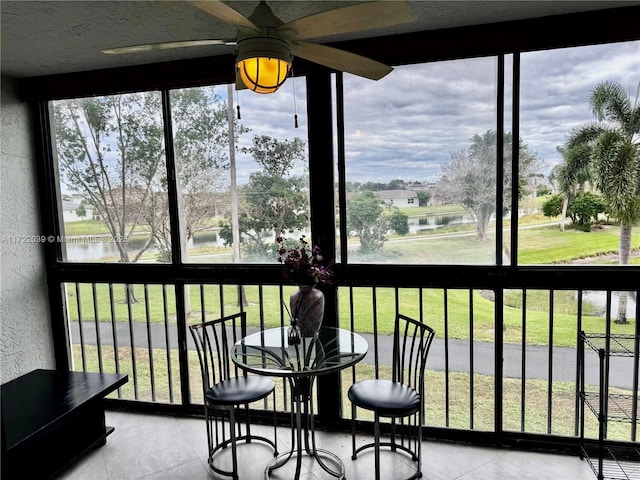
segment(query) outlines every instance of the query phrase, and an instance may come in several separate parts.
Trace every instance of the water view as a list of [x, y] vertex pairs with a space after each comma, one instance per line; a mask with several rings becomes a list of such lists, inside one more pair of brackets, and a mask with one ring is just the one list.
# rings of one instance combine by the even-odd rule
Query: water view
[[[65, 244], [67, 262], [119, 261], [119, 254], [117, 246], [109, 236], [100, 236], [74, 237], [74, 241]], [[408, 218], [409, 234], [415, 234], [425, 231], [431, 231], [453, 225], [472, 223], [472, 218], [466, 214], [452, 214], [448, 215], [427, 215]], [[218, 234], [219, 229], [197, 232], [194, 238], [189, 239], [187, 246], [188, 251], [198, 248], [217, 247], [225, 247], [224, 241]], [[130, 241], [130, 255], [134, 255], [139, 252], [146, 242], [146, 236], [140, 235], [133, 237]], [[158, 254], [158, 249], [153, 246], [146, 251], [154, 256]]]

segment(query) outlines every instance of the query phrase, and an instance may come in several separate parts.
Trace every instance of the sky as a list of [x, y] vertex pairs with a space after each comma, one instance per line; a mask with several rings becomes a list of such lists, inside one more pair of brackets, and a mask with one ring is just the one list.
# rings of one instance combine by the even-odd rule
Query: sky
[[[344, 74], [346, 178], [348, 182], [388, 182], [399, 179], [409, 182], [436, 182], [441, 174], [442, 164], [454, 153], [468, 149], [473, 135], [496, 129], [496, 95], [497, 57], [483, 57], [397, 67], [383, 79], [374, 81], [349, 74]], [[521, 62], [520, 137], [543, 166], [542, 174], [546, 175], [563, 160], [556, 147], [562, 146], [571, 130], [595, 119], [588, 107], [589, 94], [598, 83], [607, 80], [617, 81], [627, 90], [632, 101], [636, 98], [640, 84], [640, 41], [522, 53]], [[246, 183], [251, 173], [261, 169], [248, 154], [241, 153], [242, 147], [250, 147], [254, 135], [267, 135], [284, 141], [299, 137], [307, 144], [306, 88], [304, 78], [288, 78], [276, 94], [262, 95], [246, 90], [234, 91], [233, 102], [241, 111], [240, 123], [251, 130], [240, 137], [236, 159], [238, 184]], [[511, 131], [512, 55], [505, 57], [505, 131]], [[227, 100], [227, 85], [219, 85], [213, 89], [223, 100]], [[334, 174], [337, 178], [337, 156], [334, 157]], [[298, 116], [299, 128], [294, 128], [294, 114]], [[302, 174], [305, 168], [301, 164], [294, 173]]]
[[[473, 135], [495, 130], [497, 57], [479, 58], [396, 67], [390, 74], [377, 82], [348, 74], [344, 74], [345, 108], [345, 130], [347, 181], [386, 183], [399, 178], [408, 181], [435, 181], [439, 176], [442, 164], [451, 154], [468, 148]], [[589, 94], [600, 81], [613, 80], [622, 84], [634, 101], [640, 80], [640, 41], [523, 53], [521, 59], [520, 135], [523, 141], [546, 165], [544, 174], [563, 160], [555, 148], [562, 145], [572, 129], [594, 119], [588, 107]], [[240, 142], [240, 146], [250, 144], [252, 135], [267, 135], [281, 139], [299, 137], [306, 142], [306, 93], [304, 79], [290, 79], [273, 95], [260, 95], [245, 90], [235, 93], [234, 104], [241, 104], [242, 124], [252, 130]], [[507, 102], [505, 116], [505, 131], [511, 131], [511, 107], [512, 55], [505, 58]], [[238, 160], [238, 182], [243, 184], [258, 166], [248, 156], [239, 155]], [[297, 111], [300, 127], [295, 130], [293, 117]], [[218, 87], [220, 95], [226, 98], [226, 87]]]

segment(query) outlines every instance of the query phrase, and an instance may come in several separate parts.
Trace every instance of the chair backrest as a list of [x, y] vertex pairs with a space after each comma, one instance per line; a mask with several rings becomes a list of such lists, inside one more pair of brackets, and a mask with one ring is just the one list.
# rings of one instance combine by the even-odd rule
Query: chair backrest
[[207, 391], [212, 386], [222, 381], [238, 375], [238, 369], [230, 358], [230, 350], [232, 346], [246, 335], [246, 312], [235, 314], [201, 323], [188, 326], [194, 340], [201, 368], [203, 391]]
[[401, 314], [397, 314], [394, 328], [392, 381], [401, 382], [415, 389], [422, 396], [424, 388], [424, 371], [431, 344], [435, 334], [432, 328], [420, 322]]

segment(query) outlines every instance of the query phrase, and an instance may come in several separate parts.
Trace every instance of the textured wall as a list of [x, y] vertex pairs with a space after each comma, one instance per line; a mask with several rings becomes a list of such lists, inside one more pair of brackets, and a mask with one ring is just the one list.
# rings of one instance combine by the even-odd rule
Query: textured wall
[[37, 187], [29, 107], [18, 100], [13, 81], [3, 76], [1, 80], [0, 181], [0, 378], [1, 384], [36, 368], [55, 368], [50, 325], [50, 318], [46, 286], [43, 249], [41, 244], [28, 237], [41, 235]]

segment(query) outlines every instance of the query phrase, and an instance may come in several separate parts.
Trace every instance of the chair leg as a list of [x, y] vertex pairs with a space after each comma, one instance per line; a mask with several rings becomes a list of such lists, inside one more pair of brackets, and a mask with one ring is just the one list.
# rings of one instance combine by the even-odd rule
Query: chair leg
[[[415, 439], [415, 445], [413, 449], [414, 452], [417, 452], [417, 457], [415, 454], [413, 457], [418, 463], [420, 466], [420, 446], [422, 443], [422, 422], [419, 418], [419, 415], [416, 413], [413, 418], [417, 432], [417, 435]], [[420, 470], [420, 467], [417, 468]]]
[[380, 480], [380, 433], [379, 416], [376, 411], [374, 421], [375, 451], [374, 449], [375, 465], [375, 480]]
[[351, 422], [352, 444], [352, 460], [356, 460], [357, 457], [356, 452], [355, 422], [356, 412], [356, 408], [354, 404], [352, 402], [351, 407]]
[[232, 480], [239, 480], [237, 462], [237, 448], [236, 431], [235, 412], [235, 408], [230, 409], [229, 418], [230, 416], [229, 424], [231, 437], [232, 457]]
[[273, 397], [273, 410], [274, 432], [274, 457], [278, 457], [277, 436], [277, 423], [276, 402], [276, 397], [275, 390], [274, 388]]
[[208, 461], [210, 464], [212, 452], [213, 447], [212, 434], [211, 425], [211, 421], [209, 417], [209, 414], [205, 406], [205, 417], [207, 433], [208, 458]]
[[418, 426], [417, 449], [418, 454], [417, 463], [418, 467], [417, 472], [417, 474], [416, 474], [418, 478], [422, 477], [421, 466], [422, 468], [422, 440], [421, 442], [422, 436], [422, 422], [420, 422]]
[[[391, 421], [391, 435], [390, 439], [391, 447], [391, 451], [395, 452], [396, 450], [396, 446], [395, 448], [396, 442], [396, 418], [392, 416]], [[401, 440], [402, 442], [402, 438], [401, 436]]]
[[[251, 429], [250, 416], [250, 412], [249, 405], [245, 403], [245, 419], [246, 417], [245, 433], [247, 438], [246, 442], [251, 444]], [[242, 435], [242, 433], [240, 429], [238, 434]]]

